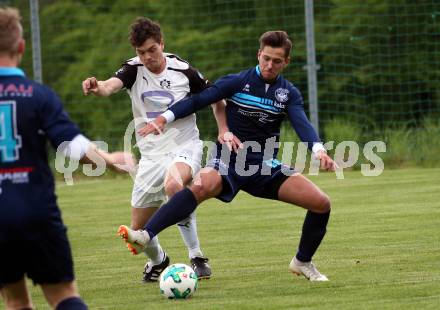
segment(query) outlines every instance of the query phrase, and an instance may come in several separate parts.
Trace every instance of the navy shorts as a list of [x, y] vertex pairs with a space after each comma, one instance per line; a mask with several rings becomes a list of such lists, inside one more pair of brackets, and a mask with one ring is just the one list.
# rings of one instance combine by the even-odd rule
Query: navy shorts
[[206, 166], [216, 169], [222, 177], [223, 183], [222, 192], [216, 198], [222, 201], [227, 202], [232, 201], [239, 191], [242, 190], [254, 196], [269, 199], [278, 200], [278, 192], [280, 187], [288, 177], [296, 173], [294, 169], [281, 163], [275, 159], [263, 160], [261, 157], [252, 155], [244, 157], [231, 152], [221, 145], [217, 143], [217, 147], [211, 152]]
[[[37, 237], [31, 239], [27, 238], [14, 238], [14, 240], [0, 240], [0, 287], [20, 280], [26, 275], [36, 284], [54, 284], [64, 282], [70, 282], [74, 280], [73, 264], [70, 245], [67, 236], [67, 230], [61, 222], [54, 225], [45, 226], [43, 231], [39, 230]], [[25, 232], [27, 236], [32, 235], [32, 231]]]

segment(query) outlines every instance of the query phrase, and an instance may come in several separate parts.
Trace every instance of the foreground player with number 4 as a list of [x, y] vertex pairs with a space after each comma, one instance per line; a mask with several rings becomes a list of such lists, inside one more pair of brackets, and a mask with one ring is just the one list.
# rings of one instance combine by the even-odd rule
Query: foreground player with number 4
[[[277, 149], [268, 154], [269, 146], [267, 142], [278, 140], [282, 121], [286, 114], [302, 142], [306, 142], [316, 158], [320, 160], [321, 168], [334, 171], [336, 163], [328, 156], [316, 132], [306, 117], [300, 92], [280, 74], [290, 61], [291, 42], [285, 31], [268, 31], [261, 36], [258, 54], [258, 65], [254, 68], [221, 78], [212, 86], [200, 93], [172, 107], [140, 130], [139, 134], [146, 135], [160, 131], [168, 124], [223, 98], [227, 101], [226, 111], [229, 130], [244, 143], [244, 148], [237, 153], [231, 152], [227, 158], [219, 143], [205, 168], [196, 177], [194, 182], [187, 188], [174, 195], [150, 220], [143, 229], [138, 231], [127, 229], [124, 239], [135, 246], [143, 247], [162, 230], [188, 216], [202, 201], [214, 197], [229, 203], [241, 189], [256, 197], [279, 200], [299, 206], [308, 210], [302, 229], [302, 234], [298, 249], [289, 266], [291, 272], [303, 275], [311, 281], [328, 281], [327, 277], [319, 272], [312, 262], [312, 258], [325, 235], [330, 213], [330, 201], [327, 195], [305, 177], [275, 160]], [[255, 167], [259, 168], [251, 175], [239, 167], [244, 157], [246, 170]], [[252, 152], [247, 153], [248, 146], [252, 147]]]
[[58, 151], [74, 160], [96, 165], [104, 163], [116, 171], [123, 172], [135, 169], [136, 162], [131, 154], [120, 152], [108, 153], [95, 147], [86, 137], [81, 134], [79, 129], [69, 118], [56, 94], [48, 88], [25, 77], [24, 72], [18, 67], [25, 51], [25, 43], [18, 10], [6, 7], [0, 9], [0, 87], [3, 91], [0, 102], [0, 293], [4, 301], [5, 309], [33, 309], [32, 301], [26, 284], [26, 277], [40, 285], [47, 301], [54, 310], [84, 310], [88, 308], [80, 297], [75, 282], [71, 249], [56, 198], [54, 178], [48, 163], [48, 154], [46, 148], [48, 140]]

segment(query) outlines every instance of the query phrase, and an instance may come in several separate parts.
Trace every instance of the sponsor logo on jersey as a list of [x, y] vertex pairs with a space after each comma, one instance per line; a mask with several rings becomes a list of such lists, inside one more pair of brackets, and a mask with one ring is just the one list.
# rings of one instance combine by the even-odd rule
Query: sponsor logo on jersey
[[283, 109], [285, 108], [285, 105], [276, 101], [275, 101], [273, 105], [273, 106]]
[[242, 90], [248, 92], [250, 92], [250, 85], [248, 84], [246, 84]]
[[175, 101], [174, 95], [166, 91], [156, 90], [158, 91], [151, 91], [143, 92], [141, 95], [141, 101], [147, 104], [150, 104], [155, 107], [158, 108], [168, 107], [172, 105]]
[[277, 101], [282, 102], [286, 102], [288, 99], [289, 90], [288, 90], [284, 88], [278, 88], [275, 92], [275, 96], [277, 100]]
[[260, 121], [262, 123], [272, 122], [276, 120], [271, 119], [267, 119], [269, 115], [267, 113], [261, 112], [253, 112], [244, 110], [240, 108], [239, 110], [238, 108], [238, 113], [242, 114], [242, 115], [254, 118], [259, 118], [258, 121]]
[[9, 96], [14, 97], [32, 97], [33, 93], [33, 89], [32, 85], [27, 85], [21, 84], [17, 85], [13, 83], [9, 84], [6, 84], [0, 83], [0, 97], [5, 97]]
[[3, 181], [7, 180], [11, 181], [11, 183], [15, 184], [19, 184], [28, 183], [29, 181], [29, 173], [33, 171], [35, 167], [18, 167], [16, 168], [4, 169], [0, 169], [0, 186]]

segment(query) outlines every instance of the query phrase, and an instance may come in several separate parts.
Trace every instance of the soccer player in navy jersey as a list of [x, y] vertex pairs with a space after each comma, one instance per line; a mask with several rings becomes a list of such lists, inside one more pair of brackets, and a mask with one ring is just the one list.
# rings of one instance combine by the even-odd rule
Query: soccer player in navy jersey
[[122, 237], [128, 242], [143, 247], [148, 240], [167, 227], [177, 222], [195, 209], [202, 201], [214, 197], [229, 203], [239, 191], [243, 190], [256, 197], [279, 200], [308, 209], [302, 229], [302, 234], [298, 249], [289, 266], [290, 271], [303, 276], [312, 281], [328, 281], [327, 277], [319, 272], [311, 260], [325, 235], [330, 213], [330, 198], [305, 177], [275, 160], [278, 150], [273, 144], [279, 140], [281, 122], [286, 116], [302, 141], [307, 143], [314, 156], [320, 160], [321, 168], [334, 171], [336, 163], [328, 156], [320, 139], [305, 114], [301, 95], [298, 89], [280, 75], [289, 62], [292, 44], [286, 32], [282, 31], [269, 31], [260, 36], [260, 48], [258, 52], [258, 66], [241, 72], [222, 77], [212, 86], [174, 106], [139, 130], [139, 135], [146, 135], [160, 132], [168, 124], [220, 99], [226, 99], [227, 105], [226, 109], [228, 126], [233, 135], [243, 142], [244, 147], [236, 153], [229, 153], [218, 144], [206, 166], [199, 174], [191, 185], [178, 193], [154, 215], [142, 230], [135, 231], [127, 229], [127, 233]]
[[25, 77], [24, 72], [18, 67], [25, 49], [25, 43], [18, 9], [0, 7], [0, 254], [0, 291], [5, 303], [6, 309], [33, 309], [32, 302], [26, 286], [25, 275], [35, 283], [40, 285], [47, 300], [51, 307], [58, 310], [75, 309], [87, 309], [86, 305], [80, 297], [75, 284], [71, 251], [66, 232], [56, 200], [54, 179], [48, 164], [46, 145], [47, 141], [60, 151], [72, 159], [87, 163], [97, 164], [102, 161], [119, 172], [123, 164], [127, 168], [134, 168], [135, 162], [131, 154], [120, 152], [108, 153], [98, 149], [85, 137], [81, 134], [79, 128], [70, 120], [59, 99], [52, 90]]

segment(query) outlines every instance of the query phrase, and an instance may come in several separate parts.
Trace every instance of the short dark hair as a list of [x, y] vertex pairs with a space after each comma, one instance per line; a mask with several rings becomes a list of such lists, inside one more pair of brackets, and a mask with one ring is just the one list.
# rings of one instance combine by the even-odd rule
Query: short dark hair
[[266, 46], [268, 46], [276, 48], [280, 47], [284, 48], [286, 58], [289, 57], [292, 47], [292, 43], [288, 35], [285, 31], [269, 31], [262, 34], [259, 40], [260, 44], [260, 49], [262, 49]]
[[161, 28], [159, 24], [145, 17], [138, 17], [135, 21], [131, 26], [131, 29], [129, 37], [130, 42], [133, 47], [138, 47], [142, 45], [145, 41], [151, 38], [155, 40], [159, 44], [162, 40], [162, 35]]

